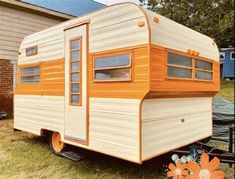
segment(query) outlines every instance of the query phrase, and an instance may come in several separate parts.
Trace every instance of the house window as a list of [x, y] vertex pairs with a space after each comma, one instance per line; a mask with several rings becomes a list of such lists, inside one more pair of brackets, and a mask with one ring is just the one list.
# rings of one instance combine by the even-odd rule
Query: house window
[[70, 40], [70, 80], [70, 89], [69, 96], [70, 100], [70, 105], [81, 105], [81, 87], [82, 83], [81, 81], [82, 77], [81, 64], [82, 66], [81, 55], [82, 51], [81, 49], [82, 41], [81, 37], [78, 38]]
[[33, 46], [33, 47], [26, 48], [26, 56], [32, 56], [37, 54], [37, 46]]
[[21, 83], [36, 83], [40, 81], [40, 68], [39, 66], [35, 66], [33, 67], [29, 67], [21, 68], [20, 71]]
[[231, 52], [230, 55], [230, 59], [233, 60], [234, 60], [235, 56], [234, 58], [234, 52]]
[[212, 68], [213, 64], [210, 62], [209, 62], [198, 60], [196, 58], [195, 63], [195, 78], [201, 80], [212, 80], [212, 73], [213, 75], [212, 71], [213, 73]]
[[224, 52], [220, 52], [220, 60], [225, 60], [225, 53]]
[[167, 65], [167, 73], [168, 77], [176, 78], [180, 78], [191, 79], [192, 77], [192, 59], [187, 57], [185, 57], [178, 55], [172, 54], [168, 54]]
[[95, 58], [94, 61], [94, 77], [95, 81], [126, 81], [131, 80], [131, 54], [120, 54], [122, 55], [118, 55], [103, 57]]

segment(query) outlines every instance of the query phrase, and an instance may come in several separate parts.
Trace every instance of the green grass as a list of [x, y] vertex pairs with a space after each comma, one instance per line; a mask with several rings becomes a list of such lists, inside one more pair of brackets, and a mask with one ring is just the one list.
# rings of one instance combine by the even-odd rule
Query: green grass
[[[12, 127], [14, 120], [8, 119], [6, 120], [0, 120], [0, 179], [17, 178], [15, 179], [22, 178], [22, 179], [29, 178], [57, 178], [55, 179], [64, 178], [74, 179], [76, 178], [81, 179], [85, 178], [89, 179], [97, 178], [108, 179], [125, 178], [157, 179], [161, 179], [165, 178], [164, 168], [162, 161], [168, 161], [167, 164], [169, 163], [170, 155], [168, 154], [160, 158], [159, 157], [139, 165], [93, 152], [88, 152], [87, 157], [82, 161], [78, 163], [69, 160], [52, 154], [48, 147], [46, 137], [39, 137], [23, 132], [13, 132]], [[220, 168], [225, 174], [227, 179], [231, 179], [234, 177], [232, 168], [229, 168], [227, 164], [222, 164]], [[211, 145], [218, 146], [223, 149], [227, 149], [227, 143], [219, 142], [212, 141]]]
[[216, 95], [222, 97], [234, 103], [234, 81], [221, 81], [221, 87], [220, 92]]
[[[170, 157], [169, 154], [146, 162], [141, 165], [136, 164], [104, 155], [93, 152], [88, 152], [87, 157], [81, 162], [77, 163], [64, 158], [56, 156], [49, 150], [46, 138], [42, 137], [38, 137], [28, 133], [22, 132], [13, 132], [13, 120], [8, 119], [6, 120], [0, 120], [0, 179], [17, 178], [15, 179], [22, 178], [22, 179], [29, 178], [65, 178], [73, 179], [77, 178], [81, 179], [86, 178], [88, 179], [93, 178], [111, 179], [122, 178], [161, 179], [165, 178], [163, 163], [162, 161], [169, 161]], [[222, 82], [222, 89], [218, 95], [224, 97], [224, 98], [234, 102], [234, 84], [231, 82]], [[231, 179], [234, 178], [233, 169], [229, 168], [227, 164], [222, 164], [221, 168], [225, 173], [227, 179]], [[222, 148], [227, 149], [227, 143], [211, 141], [210, 144]]]
[[87, 157], [82, 161], [78, 163], [69, 160], [65, 158], [59, 157], [52, 154], [48, 147], [47, 141], [44, 137], [39, 137], [23, 132], [13, 132], [12, 128], [13, 120], [8, 119], [6, 120], [0, 120], [0, 179], [17, 178], [57, 178], [55, 179], [63, 178], [67, 178], [71, 179], [76, 178], [80, 179], [87, 178], [87, 179], [94, 178], [110, 179], [123, 178], [143, 178], [150, 179], [154, 178], [159, 179], [163, 179], [165, 174], [162, 171], [162, 158], [157, 158], [140, 165], [129, 162], [93, 152], [88, 152]]

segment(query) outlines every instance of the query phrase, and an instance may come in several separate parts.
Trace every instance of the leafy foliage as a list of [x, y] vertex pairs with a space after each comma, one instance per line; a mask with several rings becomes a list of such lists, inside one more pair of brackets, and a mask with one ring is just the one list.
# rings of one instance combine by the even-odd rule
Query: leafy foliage
[[209, 36], [214, 39], [219, 47], [228, 47], [233, 46], [234, 42], [234, 0], [139, 0], [141, 4], [148, 7], [149, 9], [169, 18], [177, 22], [195, 30], [199, 32]]

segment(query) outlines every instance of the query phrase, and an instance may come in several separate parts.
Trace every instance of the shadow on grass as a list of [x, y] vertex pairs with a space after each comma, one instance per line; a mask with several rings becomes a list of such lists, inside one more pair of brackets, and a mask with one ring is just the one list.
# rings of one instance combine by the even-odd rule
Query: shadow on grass
[[[111, 176], [117, 174], [123, 178], [133, 178], [131, 177], [138, 178], [163, 178], [165, 172], [163, 171], [167, 168], [165, 166], [169, 164], [170, 155], [168, 154], [162, 155], [153, 159], [147, 161], [142, 163], [143, 164], [138, 164], [134, 163], [124, 160], [110, 156], [96, 152], [87, 150], [85, 150], [86, 152], [86, 157], [82, 162], [86, 164], [88, 168], [92, 168], [96, 170], [101, 171], [105, 173], [109, 173]], [[81, 149], [76, 149], [79, 150]]]
[[[168, 165], [170, 161], [170, 154], [168, 153], [142, 163], [143, 164], [138, 164], [127, 161], [110, 156], [106, 155], [96, 152], [68, 145], [67, 150], [70, 149], [74, 151], [81, 152], [85, 152], [86, 156], [83, 160], [79, 162], [75, 162], [71, 161], [71, 163], [69, 162], [75, 169], [80, 167], [80, 165], [85, 165], [88, 169], [86, 172], [90, 171], [95, 172], [109, 173], [109, 174], [113, 175], [117, 174], [126, 178], [132, 178], [132, 176], [136, 176], [138, 178], [153, 178], [151, 177], [156, 176], [159, 178], [163, 178], [164, 174], [164, 170], [166, 169], [166, 165]], [[47, 137], [43, 137], [33, 136], [34, 137], [27, 138], [23, 138], [22, 140], [29, 143], [39, 145], [43, 147], [46, 147], [49, 152], [48, 139]], [[56, 157], [61, 158], [58, 156], [53, 156]], [[68, 159], [64, 159], [68, 161], [70, 160]]]

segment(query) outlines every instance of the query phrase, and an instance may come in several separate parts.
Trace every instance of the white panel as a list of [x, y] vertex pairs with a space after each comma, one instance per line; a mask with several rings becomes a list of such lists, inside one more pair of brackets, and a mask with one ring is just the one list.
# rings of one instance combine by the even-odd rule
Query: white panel
[[[19, 64], [28, 63], [32, 63], [39, 62], [45, 60], [52, 60], [64, 57], [64, 48], [61, 48], [60, 44], [65, 44], [61, 39], [63, 35], [63, 31], [65, 27], [76, 24], [85, 20], [90, 20], [89, 29], [89, 51], [90, 53], [109, 50], [114, 49], [145, 44], [147, 44], [149, 39], [148, 38], [147, 21], [142, 11], [134, 4], [127, 3], [108, 7], [103, 9], [84, 16], [73, 19], [53, 27], [31, 35], [27, 36], [23, 41], [20, 48], [21, 55], [19, 57]], [[38, 47], [38, 55], [27, 57], [25, 55], [25, 48], [35, 45], [39, 46]], [[143, 27], [138, 27], [138, 21], [144, 21], [146, 25]], [[57, 42], [57, 47], [51, 42], [51, 41]]]
[[105, 27], [95, 30], [91, 30], [90, 33], [90, 51], [93, 52], [102, 51], [120, 48], [131, 46], [139, 45], [148, 43], [148, 35], [147, 31], [146, 26], [141, 28], [136, 25], [140, 21], [145, 21], [144, 17], [140, 17], [140, 18], [133, 19], [129, 19], [123, 22]]
[[[142, 106], [142, 148], [143, 160], [165, 153], [169, 151], [194, 142], [212, 135], [212, 112], [211, 108], [212, 98], [210, 97], [202, 97], [200, 98], [187, 98], [165, 99], [144, 99]], [[181, 120], [184, 119], [184, 122]]]
[[103, 98], [90, 98], [89, 117], [90, 117], [89, 130], [89, 142], [91, 150], [94, 150], [131, 161], [139, 162], [139, 110], [140, 100], [134, 99], [125, 99]]
[[[52, 28], [45, 30], [45, 34], [41, 32], [34, 34], [32, 39], [31, 36], [26, 37], [21, 45], [20, 51], [21, 55], [19, 55], [19, 64], [33, 63], [38, 62], [60, 59], [64, 57], [64, 39], [63, 28], [59, 26], [58, 27], [54, 29]], [[38, 50], [38, 54], [32, 56], [26, 57], [25, 49], [28, 47], [32, 47], [33, 46], [37, 46]]]
[[[122, 4], [120, 5], [116, 5], [97, 12], [91, 15], [90, 38], [90, 52], [95, 52], [109, 50], [119, 48], [144, 44], [148, 43], [147, 25], [145, 16], [137, 6], [132, 4]], [[139, 21], [144, 21], [146, 24], [145, 26], [141, 28], [137, 25]]]
[[[172, 49], [173, 49], [185, 52], [189, 49], [200, 51], [200, 56], [219, 61], [219, 53], [218, 49], [216, 45], [213, 45], [213, 40], [207, 36], [197, 32], [180, 24], [160, 15], [148, 10], [145, 10], [148, 16], [150, 24], [151, 32], [151, 38], [152, 43], [158, 45]], [[159, 23], [155, 23], [152, 19], [156, 16], [160, 19]]]
[[43, 129], [48, 129], [52, 131], [56, 131], [60, 132], [63, 136], [64, 126], [64, 97], [60, 96], [49, 96], [29, 95], [14, 95], [14, 128], [40, 135], [40, 130]]

